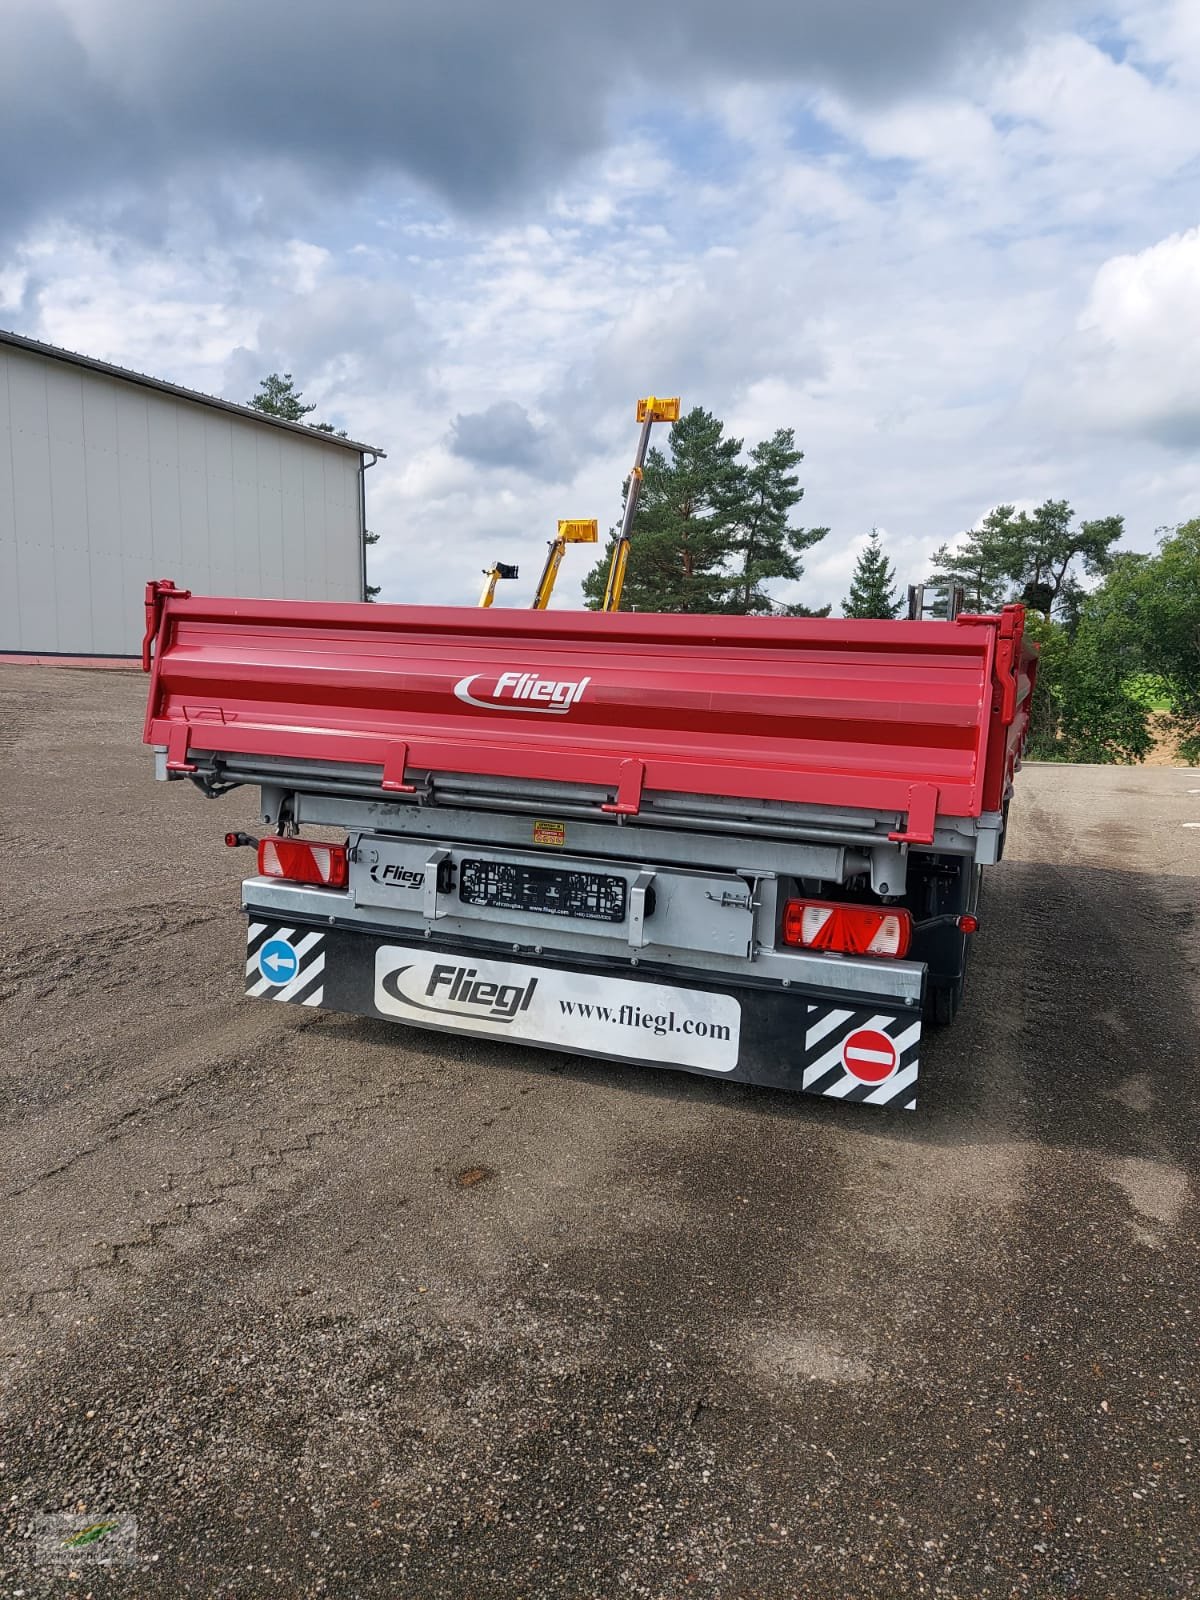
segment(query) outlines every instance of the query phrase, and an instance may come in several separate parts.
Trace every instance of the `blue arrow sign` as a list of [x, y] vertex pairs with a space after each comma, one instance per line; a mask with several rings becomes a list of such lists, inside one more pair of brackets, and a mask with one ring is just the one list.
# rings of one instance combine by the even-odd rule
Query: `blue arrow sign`
[[295, 949], [286, 939], [276, 937], [266, 941], [259, 952], [258, 963], [260, 972], [268, 983], [282, 986], [294, 979], [299, 969], [299, 958]]

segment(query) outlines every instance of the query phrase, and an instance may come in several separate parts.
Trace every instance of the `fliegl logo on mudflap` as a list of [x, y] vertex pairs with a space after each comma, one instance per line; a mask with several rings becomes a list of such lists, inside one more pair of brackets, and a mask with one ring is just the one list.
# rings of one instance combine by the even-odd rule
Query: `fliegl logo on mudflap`
[[720, 1073], [734, 1072], [739, 1062], [741, 1006], [734, 996], [658, 983], [398, 945], [379, 945], [375, 951], [373, 1003], [380, 1015], [420, 1025], [615, 1057], [679, 1065]]
[[482, 709], [526, 713], [565, 715], [581, 700], [592, 678], [587, 677], [576, 680], [560, 680], [543, 677], [532, 671], [511, 671], [497, 675], [478, 673], [461, 678], [454, 687], [454, 694], [462, 702]]
[[427, 973], [418, 972], [414, 966], [404, 966], [386, 973], [380, 979], [381, 988], [392, 999], [417, 1010], [460, 1018], [473, 1016], [504, 1025], [513, 1022], [520, 1013], [528, 1010], [538, 986], [538, 977], [530, 977], [526, 983], [507, 983], [480, 979], [477, 968], [464, 963], [436, 962]]

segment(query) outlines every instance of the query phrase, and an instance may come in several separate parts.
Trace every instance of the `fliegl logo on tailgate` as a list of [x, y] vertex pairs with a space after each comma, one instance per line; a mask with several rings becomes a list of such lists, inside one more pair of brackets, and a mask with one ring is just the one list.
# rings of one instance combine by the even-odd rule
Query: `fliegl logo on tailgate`
[[545, 678], [532, 671], [509, 671], [496, 676], [484, 673], [473, 674], [459, 680], [454, 687], [454, 695], [466, 704], [490, 710], [559, 715], [566, 715], [572, 706], [579, 702], [591, 681], [589, 676], [574, 681]]

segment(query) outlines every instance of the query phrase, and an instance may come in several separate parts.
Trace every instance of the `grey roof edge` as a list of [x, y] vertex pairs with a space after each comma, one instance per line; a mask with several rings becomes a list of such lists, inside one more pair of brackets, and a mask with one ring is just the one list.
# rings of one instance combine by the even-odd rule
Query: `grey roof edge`
[[375, 446], [321, 431], [314, 427], [272, 416], [253, 407], [232, 402], [178, 385], [0, 328], [0, 344], [52, 359], [59, 360], [189, 401], [227, 412], [249, 420], [291, 432], [313, 442], [320, 442], [386, 459], [386, 453]]

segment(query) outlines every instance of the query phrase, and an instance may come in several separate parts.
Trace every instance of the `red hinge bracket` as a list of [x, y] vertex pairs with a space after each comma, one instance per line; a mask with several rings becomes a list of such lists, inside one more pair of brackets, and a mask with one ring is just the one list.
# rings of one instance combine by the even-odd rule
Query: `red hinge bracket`
[[910, 787], [907, 823], [905, 830], [889, 833], [889, 840], [898, 843], [929, 844], [934, 843], [938, 796], [939, 792], [937, 786], [929, 784], [920, 784]]
[[1002, 723], [1007, 726], [1013, 722], [1016, 713], [1019, 684], [1019, 667], [1026, 608], [1020, 605], [1008, 605], [1002, 609], [996, 647], [994, 675], [1001, 692], [1000, 713]]
[[1007, 726], [1015, 717], [1019, 684], [1019, 667], [1025, 620], [1025, 606], [1018, 604], [1004, 605], [999, 614], [961, 614], [954, 620], [960, 626], [991, 626], [996, 628], [996, 642], [993, 669], [993, 681], [1000, 691], [999, 711], [1002, 723]]
[[400, 742], [390, 747], [385, 755], [381, 786], [386, 792], [415, 793], [415, 785], [405, 781], [405, 774], [408, 756], [408, 743]]
[[166, 752], [166, 767], [169, 772], [193, 773], [197, 770], [196, 765], [188, 761], [191, 729], [187, 722], [176, 722], [171, 724], [167, 739]]
[[191, 591], [177, 589], [172, 580], [151, 580], [145, 586], [145, 609], [146, 627], [142, 643], [141, 662], [143, 672], [149, 672], [151, 667], [151, 647], [158, 632], [165, 596], [172, 595], [181, 599], [190, 599]]
[[606, 813], [626, 816], [639, 814], [646, 765], [640, 760], [631, 758], [621, 763], [617, 793], [615, 802], [603, 803], [600, 809]]

